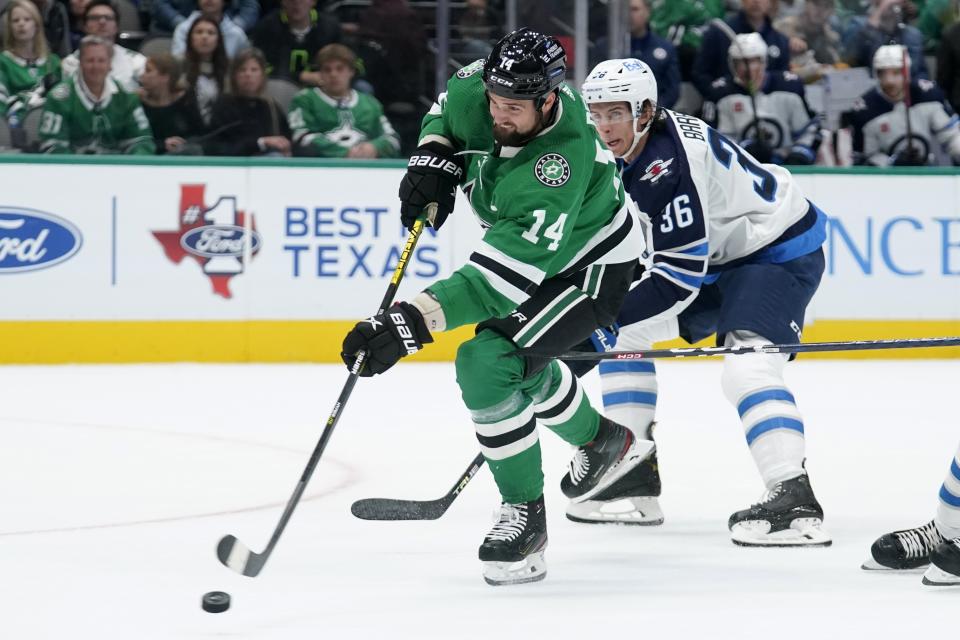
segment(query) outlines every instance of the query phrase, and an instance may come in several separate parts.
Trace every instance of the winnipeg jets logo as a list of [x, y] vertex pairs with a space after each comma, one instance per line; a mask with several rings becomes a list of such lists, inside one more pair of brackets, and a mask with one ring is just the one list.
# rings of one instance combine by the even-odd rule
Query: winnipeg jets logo
[[570, 177], [570, 168], [568, 163], [562, 155], [555, 153], [547, 153], [540, 157], [535, 164], [535, 176], [539, 181], [547, 186], [554, 187], [558, 187], [566, 183]]
[[669, 167], [675, 159], [673, 158], [665, 161], [661, 159], [657, 159], [652, 162], [646, 167], [644, 175], [640, 179], [641, 181], [645, 181], [649, 180], [654, 185], [658, 180], [669, 172]]

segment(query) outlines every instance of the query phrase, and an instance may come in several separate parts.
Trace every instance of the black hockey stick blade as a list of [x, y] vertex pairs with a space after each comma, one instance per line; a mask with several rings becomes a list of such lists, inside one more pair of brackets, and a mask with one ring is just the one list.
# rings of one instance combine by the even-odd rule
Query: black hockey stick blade
[[355, 517], [367, 520], [435, 520], [441, 517], [448, 509], [460, 493], [484, 464], [485, 458], [481, 452], [471, 461], [470, 465], [457, 482], [446, 495], [438, 499], [425, 501], [379, 498], [360, 499], [352, 504], [351, 511]]
[[247, 577], [256, 577], [264, 566], [267, 555], [254, 553], [233, 535], [226, 535], [219, 542], [217, 548], [217, 557], [223, 565]]
[[422, 501], [382, 498], [361, 499], [352, 504], [351, 511], [355, 517], [366, 520], [436, 520], [444, 514], [452, 503], [453, 498], [445, 497], [436, 500]]

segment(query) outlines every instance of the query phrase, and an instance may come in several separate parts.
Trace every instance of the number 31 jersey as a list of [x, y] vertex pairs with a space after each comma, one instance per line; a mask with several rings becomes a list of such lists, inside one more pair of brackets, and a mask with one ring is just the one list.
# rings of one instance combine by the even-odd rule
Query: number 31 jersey
[[623, 169], [624, 187], [639, 209], [646, 228], [648, 253], [644, 272], [630, 294], [621, 315], [621, 325], [676, 316], [696, 298], [702, 286], [713, 283], [724, 270], [747, 263], [783, 263], [817, 250], [825, 239], [826, 216], [807, 200], [789, 172], [779, 165], [761, 164], [745, 151], [699, 119], [663, 109], [639, 157]]

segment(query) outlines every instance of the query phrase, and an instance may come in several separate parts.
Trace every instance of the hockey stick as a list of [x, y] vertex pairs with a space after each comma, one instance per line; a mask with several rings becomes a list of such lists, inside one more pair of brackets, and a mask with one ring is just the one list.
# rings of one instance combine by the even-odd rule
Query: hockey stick
[[[321, 436], [309, 459], [307, 464], [264, 551], [257, 554], [231, 534], [224, 536], [217, 545], [217, 556], [221, 563], [244, 576], [256, 577], [265, 565], [290, 519], [312, 475], [315, 470], [348, 400], [351, 395], [367, 356], [367, 352], [361, 351], [357, 356], [348, 378], [331, 412]], [[377, 315], [382, 314], [392, 303], [411, 256], [424, 227], [424, 222], [418, 219], [410, 232], [398, 263], [379, 308]], [[428, 205], [428, 218], [432, 221], [436, 210], [436, 205]]]
[[906, 151], [909, 156], [913, 156], [913, 143], [912, 126], [910, 116], [910, 111], [912, 102], [910, 85], [909, 58], [907, 49], [904, 45], [902, 52], [902, 64], [903, 90], [904, 92], [903, 97], [905, 110], [906, 140]]
[[[757, 353], [791, 354], [795, 353], [828, 352], [917, 348], [960, 346], [960, 337], [940, 337], [865, 341], [831, 342], [791, 344], [775, 344], [748, 346], [698, 347], [628, 351], [588, 352], [575, 352], [562, 354], [556, 358], [564, 360], [628, 360], [662, 358], [702, 357], [726, 355], [739, 355]], [[520, 350], [514, 353], [535, 355], [533, 350]]]
[[442, 498], [424, 501], [381, 498], [360, 499], [352, 504], [351, 511], [355, 517], [367, 520], [435, 520], [440, 518], [483, 465], [486, 460], [481, 452], [472, 460], [468, 468], [450, 490]]

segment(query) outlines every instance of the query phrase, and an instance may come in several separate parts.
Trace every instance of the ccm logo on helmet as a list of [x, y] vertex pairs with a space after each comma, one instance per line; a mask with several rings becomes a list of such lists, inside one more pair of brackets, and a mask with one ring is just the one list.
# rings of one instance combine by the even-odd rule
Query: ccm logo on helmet
[[423, 167], [425, 166], [445, 172], [457, 177], [462, 176], [462, 168], [455, 162], [431, 155], [412, 155], [408, 162], [408, 167]]
[[403, 314], [397, 313], [391, 313], [390, 318], [394, 325], [402, 342], [404, 347], [409, 355], [416, 353], [418, 349], [416, 341], [411, 330], [406, 324]]

